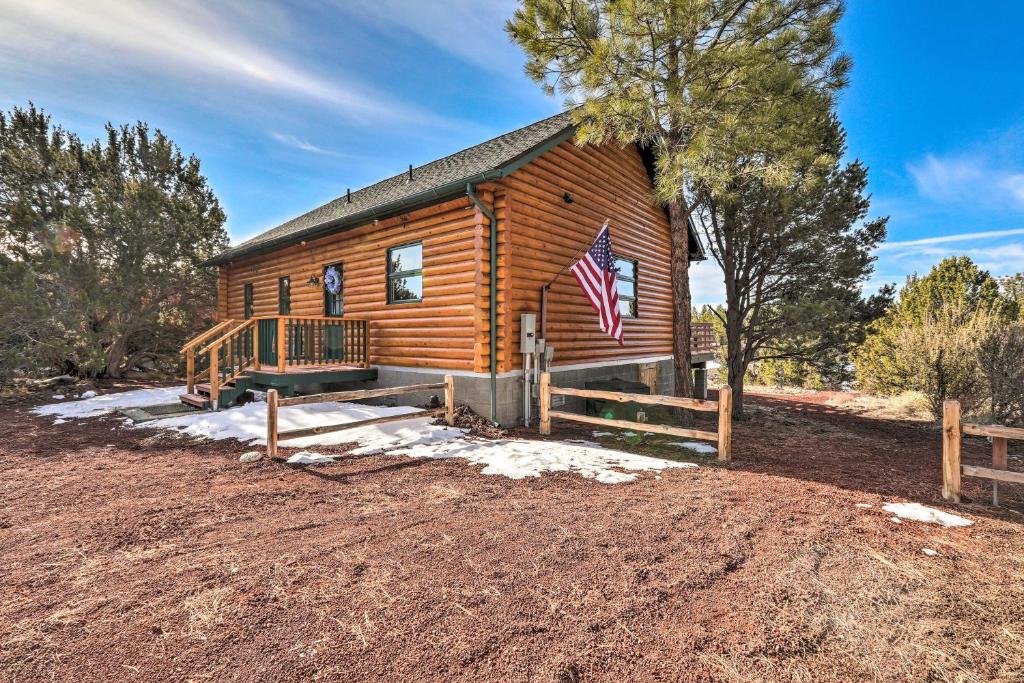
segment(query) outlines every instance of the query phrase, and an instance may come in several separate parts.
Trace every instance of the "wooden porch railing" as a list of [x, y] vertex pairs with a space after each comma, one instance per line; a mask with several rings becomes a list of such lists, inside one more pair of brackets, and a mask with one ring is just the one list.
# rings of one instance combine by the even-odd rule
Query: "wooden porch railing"
[[209, 398], [215, 408], [220, 389], [248, 369], [267, 369], [283, 373], [290, 368], [314, 368], [320, 366], [341, 365], [366, 368], [369, 364], [368, 321], [362, 318], [351, 318], [283, 316], [263, 316], [242, 320], [226, 320], [189, 341], [180, 351], [186, 357], [187, 393], [194, 393], [196, 382], [208, 377], [210, 385]]

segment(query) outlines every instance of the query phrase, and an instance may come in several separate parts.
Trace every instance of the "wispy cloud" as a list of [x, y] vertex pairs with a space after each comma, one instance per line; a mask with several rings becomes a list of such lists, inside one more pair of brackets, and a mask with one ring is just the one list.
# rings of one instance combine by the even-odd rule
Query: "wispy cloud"
[[515, 0], [449, 0], [445, 2], [426, 2], [422, 0], [341, 0], [339, 7], [375, 24], [401, 28], [414, 34], [462, 60], [492, 71], [504, 72], [510, 68], [521, 70], [522, 61], [516, 48], [511, 46], [504, 32], [504, 21], [511, 17], [516, 5]]
[[161, 3], [144, 0], [93, 0], [87, 3], [73, 0], [6, 0], [0, 10], [0, 32], [5, 36], [0, 51], [10, 61], [30, 55], [34, 61], [55, 63], [71, 72], [88, 67], [87, 60], [94, 59], [109, 69], [110, 62], [120, 62], [125, 69], [136, 67], [187, 82], [200, 77], [233, 86], [272, 91], [279, 94], [324, 102], [354, 119], [401, 118], [416, 113], [398, 103], [389, 101], [361, 82], [334, 74], [327, 79], [292, 59], [268, 36], [266, 27], [282, 24], [282, 10], [267, 4], [226, 2], [214, 5], [193, 0], [167, 0]]
[[1020, 235], [1024, 235], [1024, 228], [992, 231], [984, 231], [961, 233], [903, 241], [887, 242], [879, 246], [879, 250], [883, 251], [892, 250], [911, 250], [929, 245], [982, 240]]
[[1016, 211], [1024, 211], [1024, 130], [1012, 129], [987, 142], [976, 145], [964, 152], [945, 155], [929, 154], [917, 161], [907, 164], [907, 170], [919, 195], [939, 204], [967, 206]]
[[283, 144], [294, 148], [303, 151], [320, 154], [325, 154], [332, 153], [328, 150], [320, 147], [296, 136], [292, 134], [276, 132], [271, 131], [270, 135], [273, 139]]

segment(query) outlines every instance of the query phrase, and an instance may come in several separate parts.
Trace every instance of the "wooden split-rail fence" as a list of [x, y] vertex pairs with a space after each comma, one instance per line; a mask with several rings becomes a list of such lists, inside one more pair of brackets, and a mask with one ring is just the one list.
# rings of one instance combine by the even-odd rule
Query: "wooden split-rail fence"
[[[1024, 440], [1024, 428], [1014, 428], [997, 425], [985, 425], [961, 422], [961, 406], [957, 400], [946, 400], [943, 405], [942, 496], [947, 500], [960, 503], [961, 485], [961, 476], [970, 476], [993, 480], [993, 505], [999, 505], [999, 482], [1024, 483], [1024, 472], [1008, 471], [1008, 439]], [[992, 468], [961, 464], [961, 442], [963, 434], [990, 437], [992, 441]]]
[[[336, 392], [281, 398], [276, 390], [272, 389], [267, 394], [267, 455], [272, 458], [276, 457], [279, 440], [294, 439], [370, 425], [427, 417], [439, 417], [443, 414], [448, 425], [454, 425], [454, 376], [446, 375], [443, 383], [409, 385], [396, 387]], [[334, 424], [282, 431], [278, 431], [278, 409], [283, 407], [315, 403], [362, 400], [437, 390], [444, 390], [444, 404], [441, 408], [412, 413], [404, 413], [345, 423]]]
[[[680, 397], [558, 387], [552, 386], [550, 373], [542, 373], [540, 385], [540, 434], [550, 435], [552, 419], [560, 419], [616, 428], [650, 432], [717, 442], [719, 461], [731, 461], [732, 431], [732, 396], [730, 387], [724, 386], [719, 389], [719, 401], [713, 401]], [[551, 397], [555, 395], [607, 400], [623, 403], [630, 402], [651, 405], [656, 405], [718, 413], [718, 427], [716, 432], [665, 425], [619, 420], [555, 410], [551, 410]]]

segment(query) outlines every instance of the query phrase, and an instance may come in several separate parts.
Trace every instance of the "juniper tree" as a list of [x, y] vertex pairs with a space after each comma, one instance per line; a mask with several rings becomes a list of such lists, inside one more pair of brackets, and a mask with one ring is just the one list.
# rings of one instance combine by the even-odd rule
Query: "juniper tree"
[[[837, 54], [836, 24], [842, 12], [841, 0], [523, 0], [506, 29], [527, 55], [526, 73], [552, 94], [559, 90], [575, 105], [579, 143], [636, 143], [653, 148], [657, 157], [655, 185], [657, 199], [667, 207], [671, 232], [671, 270], [673, 286], [673, 344], [676, 392], [683, 395], [691, 394], [690, 345], [691, 302], [689, 284], [688, 222], [694, 207], [702, 201], [697, 188], [724, 188], [739, 175], [759, 178], [769, 184], [786, 181], [804, 151], [792, 119], [803, 121], [799, 106], [805, 92], [828, 93], [844, 85], [849, 66], [849, 58]], [[739, 170], [731, 163], [742, 156], [749, 163]]]
[[28, 364], [45, 364], [85, 375], [119, 376], [141, 356], [167, 354], [176, 360], [175, 348], [194, 327], [197, 319], [212, 311], [213, 276], [199, 264], [226, 246], [224, 215], [195, 158], [185, 156], [168, 137], [142, 123], [118, 127], [107, 124], [105, 138], [86, 145], [32, 105], [0, 114], [0, 248], [7, 257], [3, 279], [19, 283], [11, 305], [25, 330], [7, 339], [23, 352], [13, 355]]
[[[860, 291], [873, 269], [872, 250], [885, 238], [887, 218], [863, 222], [869, 207], [866, 169], [858, 160], [842, 166], [836, 161], [845, 153], [845, 135], [837, 120], [826, 111], [827, 103], [821, 102], [821, 120], [828, 122], [818, 130], [818, 149], [808, 148], [804, 159], [786, 183], [770, 184], [758, 177], [740, 177], [724, 190], [708, 190], [706, 203], [699, 209], [697, 223], [702, 226], [708, 250], [723, 271], [727, 302], [723, 319], [726, 329], [728, 382], [732, 389], [734, 417], [742, 418], [744, 379], [752, 361], [792, 360], [813, 368], [827, 386], [852, 380], [847, 353], [863, 340], [867, 324], [884, 313], [892, 294], [888, 288], [865, 300]], [[742, 158], [735, 161], [739, 168], [746, 164]]]

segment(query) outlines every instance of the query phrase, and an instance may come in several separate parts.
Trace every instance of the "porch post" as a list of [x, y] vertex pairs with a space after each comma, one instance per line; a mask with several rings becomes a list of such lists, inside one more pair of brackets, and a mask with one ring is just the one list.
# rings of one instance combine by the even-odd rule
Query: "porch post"
[[285, 336], [285, 318], [280, 316], [277, 319], [277, 370], [280, 374], [285, 372], [286, 355], [285, 354], [286, 349]]

